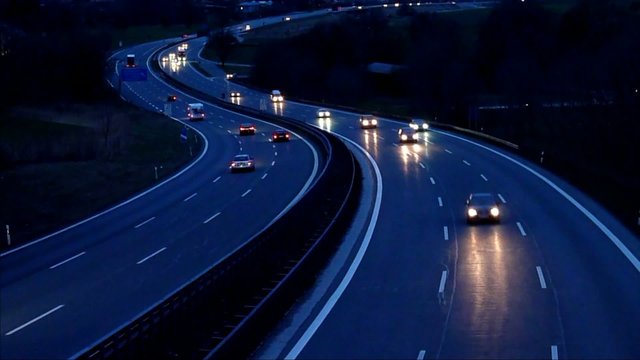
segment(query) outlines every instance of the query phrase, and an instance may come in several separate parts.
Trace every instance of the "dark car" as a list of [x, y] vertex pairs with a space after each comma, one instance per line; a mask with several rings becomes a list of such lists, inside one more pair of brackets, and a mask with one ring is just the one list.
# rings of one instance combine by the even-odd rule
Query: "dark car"
[[277, 130], [272, 133], [272, 141], [275, 142], [285, 142], [290, 140], [290, 134], [285, 130]]
[[398, 130], [398, 135], [400, 143], [413, 142], [418, 142], [418, 135], [416, 130], [406, 127], [408, 128], [402, 128]]
[[241, 154], [235, 156], [231, 162], [229, 167], [231, 172], [246, 171], [255, 171], [255, 166], [254, 159], [250, 156], [246, 154]]
[[254, 124], [248, 123], [244, 123], [240, 125], [239, 132], [240, 135], [254, 135], [256, 132], [256, 128]]
[[492, 193], [471, 193], [466, 202], [466, 215], [468, 223], [473, 223], [481, 221], [496, 222], [500, 222], [500, 214], [499, 205]]
[[378, 120], [372, 115], [367, 114], [365, 115], [361, 115], [359, 119], [360, 127], [363, 129], [370, 129], [377, 128]]
[[417, 131], [422, 132], [426, 131], [430, 128], [428, 124], [425, 120], [421, 119], [412, 119], [412, 120], [409, 125], [412, 128]]

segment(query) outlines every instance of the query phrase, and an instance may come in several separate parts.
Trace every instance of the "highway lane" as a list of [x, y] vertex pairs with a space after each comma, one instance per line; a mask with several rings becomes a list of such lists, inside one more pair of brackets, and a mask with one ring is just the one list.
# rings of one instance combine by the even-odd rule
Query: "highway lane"
[[[274, 144], [268, 140], [274, 126], [206, 105], [208, 120], [192, 124], [209, 139], [208, 150], [185, 174], [125, 205], [80, 225], [17, 251], [3, 253], [0, 258], [1, 275], [0, 320], [0, 355], [3, 359], [24, 358], [59, 358], [71, 356], [132, 319], [225, 256], [263, 228], [299, 197], [317, 172], [315, 156], [306, 142], [294, 135], [290, 142]], [[123, 96], [135, 104], [151, 109], [162, 106], [167, 94], [176, 92], [151, 77], [148, 83], [133, 83], [123, 86]], [[240, 152], [246, 152], [256, 157], [257, 167], [255, 173], [229, 174], [227, 165], [232, 156]], [[237, 136], [238, 124], [247, 121], [256, 122], [259, 132], [253, 136]], [[184, 103], [196, 101], [180, 93], [177, 116], [184, 116]], [[132, 49], [140, 61], [157, 44]]]
[[[503, 150], [444, 131], [430, 131], [428, 145], [398, 146], [395, 135], [400, 123], [384, 120], [378, 130], [363, 131], [357, 128], [357, 114], [333, 110], [331, 130], [358, 142], [373, 156], [381, 169], [384, 184], [383, 203], [376, 229], [364, 258], [354, 277], [334, 307], [321, 302], [316, 307], [316, 314], [322, 309], [329, 311], [326, 319], [310, 317], [278, 356], [318, 358], [443, 357], [522, 357], [551, 358], [554, 353], [561, 357], [616, 357], [637, 358], [640, 353], [640, 331], [636, 325], [639, 319], [640, 281], [636, 258], [640, 252], [638, 239], [604, 209], [564, 181], [516, 155], [503, 156]], [[464, 220], [464, 200], [470, 191], [491, 191], [502, 196], [504, 220], [498, 225], [467, 226]], [[187, 67], [176, 78], [215, 95], [227, 86], [221, 77], [207, 78]], [[316, 124], [315, 107], [287, 101], [282, 108], [285, 115]], [[233, 85], [244, 94], [243, 103], [258, 107], [267, 96]], [[584, 207], [604, 225], [604, 233], [580, 208]], [[615, 245], [608, 230], [628, 248], [628, 254]], [[443, 270], [448, 271], [442, 296], [438, 296]]]

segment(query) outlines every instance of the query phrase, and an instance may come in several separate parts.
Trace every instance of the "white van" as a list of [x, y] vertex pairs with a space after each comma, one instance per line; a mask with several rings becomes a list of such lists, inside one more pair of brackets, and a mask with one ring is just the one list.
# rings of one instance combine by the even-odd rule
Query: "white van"
[[202, 103], [190, 103], [187, 107], [187, 114], [189, 119], [193, 121], [199, 120], [203, 120], [205, 117], [204, 107]]
[[283, 102], [284, 100], [283, 96], [282, 95], [279, 90], [272, 90], [271, 95], [270, 93], [270, 98], [272, 102]]

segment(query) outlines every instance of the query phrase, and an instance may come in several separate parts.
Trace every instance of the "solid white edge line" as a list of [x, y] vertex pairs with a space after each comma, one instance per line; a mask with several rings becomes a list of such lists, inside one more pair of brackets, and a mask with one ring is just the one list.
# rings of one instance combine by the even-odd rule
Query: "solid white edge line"
[[253, 189], [248, 189], [248, 190], [244, 192], [241, 196], [242, 197], [244, 197], [249, 194], [252, 190]]
[[370, 222], [362, 242], [352, 262], [340, 283], [317, 315], [290, 351], [285, 357], [287, 359], [295, 359], [301, 352], [329, 314], [346, 289], [356, 272], [366, 252], [369, 245], [375, 229], [381, 206], [383, 185], [381, 173], [377, 164], [371, 155], [363, 148], [355, 142], [341, 135], [334, 133], [335, 135], [357, 147], [368, 159], [375, 171], [377, 186], [375, 203]]
[[447, 276], [447, 271], [445, 270], [443, 270], [441, 276], [438, 292], [439, 294], [443, 294], [444, 293]]
[[54, 269], [62, 265], [79, 257], [87, 253], [84, 251], [80, 253], [65, 260], [54, 265], [48, 268], [50, 269]]
[[546, 283], [542, 270], [540, 266], [536, 266], [536, 269], [540, 283], [540, 285], [542, 289], [546, 289]]
[[58, 305], [58, 306], [31, 320], [24, 324], [17, 327], [12, 330], [8, 332], [4, 335], [9, 336], [17, 332], [34, 323], [49, 315], [65, 306], [63, 305]]
[[444, 240], [449, 240], [449, 237], [448, 226], [444, 226], [443, 229]]
[[219, 212], [215, 214], [209, 218], [204, 221], [204, 224], [206, 224], [221, 214], [221, 212]]
[[137, 229], [138, 228], [148, 223], [156, 218], [155, 216], [153, 217], [152, 217], [133, 227]]
[[520, 222], [516, 222], [516, 224], [522, 236], [527, 236], [527, 235], [523, 227]]
[[424, 350], [420, 350], [417, 357], [417, 360], [424, 360], [426, 355], [426, 351]]
[[183, 202], [189, 201], [191, 199], [196, 196], [197, 196], [198, 193], [196, 193], [198, 192], [194, 193], [188, 197], [183, 200]]
[[500, 194], [498, 194], [499, 199], [501, 200], [503, 204], [506, 204], [507, 202], [504, 197]]
[[167, 249], [164, 247], [160, 249], [144, 258], [138, 261], [136, 264], [139, 265], [143, 263], [153, 257], [157, 255]]
[[551, 359], [554, 360], [558, 360], [558, 350], [556, 345], [552, 345], [551, 348]]
[[464, 141], [482, 148], [508, 160], [526, 170], [541, 180], [552, 188], [573, 205], [601, 230], [603, 234], [609, 238], [612, 243], [616, 246], [631, 263], [635, 267], [638, 272], [640, 272], [640, 261], [635, 256], [617, 236], [587, 209], [570, 195], [546, 177], [528, 166], [513, 158], [500, 152], [480, 144], [455, 135], [440, 131], [435, 131], [435, 132]]

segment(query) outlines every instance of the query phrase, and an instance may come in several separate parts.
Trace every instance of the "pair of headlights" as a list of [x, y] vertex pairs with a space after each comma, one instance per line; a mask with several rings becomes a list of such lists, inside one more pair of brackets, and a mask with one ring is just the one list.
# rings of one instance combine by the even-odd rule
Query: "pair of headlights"
[[[493, 217], [498, 217], [500, 213], [498, 208], [496, 207], [492, 207], [490, 210], [490, 215]], [[469, 208], [467, 213], [469, 217], [476, 217], [478, 214], [477, 210], [473, 208]]]

